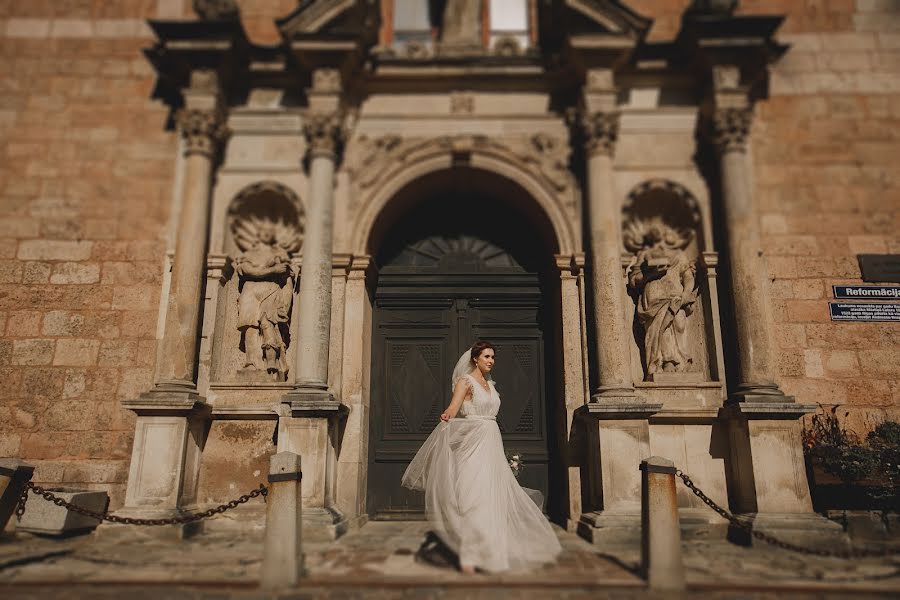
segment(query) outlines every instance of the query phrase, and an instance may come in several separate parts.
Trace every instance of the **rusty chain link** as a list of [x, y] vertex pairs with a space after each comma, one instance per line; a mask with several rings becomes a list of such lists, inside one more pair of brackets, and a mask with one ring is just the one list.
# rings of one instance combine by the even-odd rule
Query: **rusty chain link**
[[828, 550], [805, 547], [790, 543], [757, 530], [753, 529], [752, 524], [740, 519], [718, 505], [693, 483], [689, 476], [677, 468], [675, 473], [692, 492], [713, 510], [733, 525], [755, 538], [774, 546], [787, 550], [800, 553], [828, 557], [833, 557], [846, 559], [872, 557], [885, 557], [900, 554], [900, 548], [872, 550], [863, 549], [853, 550]]
[[155, 526], [185, 524], [202, 520], [225, 512], [247, 502], [251, 499], [260, 496], [266, 498], [269, 490], [262, 482], [259, 487], [237, 498], [226, 503], [199, 513], [188, 514], [180, 517], [153, 519], [143, 519], [119, 516], [96, 512], [75, 505], [32, 483], [28, 482], [20, 497], [16, 512], [17, 517], [21, 518], [25, 511], [29, 492], [33, 493], [56, 505], [85, 516], [118, 524]]

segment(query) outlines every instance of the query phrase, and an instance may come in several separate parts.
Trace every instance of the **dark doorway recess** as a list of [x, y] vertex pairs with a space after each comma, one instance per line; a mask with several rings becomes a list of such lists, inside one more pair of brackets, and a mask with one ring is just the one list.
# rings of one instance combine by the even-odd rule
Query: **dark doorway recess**
[[502, 402], [498, 420], [507, 452], [521, 452], [526, 463], [521, 483], [543, 491], [547, 499], [546, 510], [552, 515], [563, 500], [553, 491], [561, 488], [558, 451], [559, 397], [558, 366], [559, 276], [544, 238], [521, 210], [495, 198], [457, 190], [448, 194], [432, 194], [385, 227], [377, 257], [378, 275], [374, 301], [367, 510], [372, 519], [422, 519], [424, 495], [401, 488], [400, 479], [410, 460], [438, 422], [451, 397], [450, 376], [459, 355], [475, 341], [483, 338], [497, 345], [497, 360], [494, 375]]

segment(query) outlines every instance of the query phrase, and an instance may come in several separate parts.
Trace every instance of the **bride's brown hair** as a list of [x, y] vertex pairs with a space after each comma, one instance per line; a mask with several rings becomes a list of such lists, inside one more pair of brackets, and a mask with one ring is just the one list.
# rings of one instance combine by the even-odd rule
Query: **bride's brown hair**
[[490, 342], [484, 341], [478, 341], [473, 345], [471, 349], [470, 356], [471, 361], [475, 362], [476, 360], [484, 350], [489, 349], [494, 350], [496, 354], [496, 349]]

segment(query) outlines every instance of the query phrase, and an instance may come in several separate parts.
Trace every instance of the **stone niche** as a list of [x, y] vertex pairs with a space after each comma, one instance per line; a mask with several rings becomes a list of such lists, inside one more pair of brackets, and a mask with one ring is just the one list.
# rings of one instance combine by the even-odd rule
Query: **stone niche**
[[632, 334], [632, 367], [634, 380], [643, 388], [721, 388], [722, 376], [715, 284], [716, 253], [709, 251], [711, 239], [703, 225], [703, 210], [694, 196], [680, 184], [665, 180], [651, 180], [633, 188], [623, 207], [623, 263], [631, 310], [628, 319]]
[[296, 295], [304, 228], [304, 211], [298, 197], [289, 188], [275, 182], [262, 182], [245, 187], [231, 202], [227, 212], [223, 249], [226, 259], [219, 285], [212, 348], [210, 385], [222, 392], [230, 388], [239, 391], [244, 404], [255, 403], [254, 390], [271, 400], [272, 388], [286, 387], [293, 378], [294, 350], [292, 324], [296, 323]]

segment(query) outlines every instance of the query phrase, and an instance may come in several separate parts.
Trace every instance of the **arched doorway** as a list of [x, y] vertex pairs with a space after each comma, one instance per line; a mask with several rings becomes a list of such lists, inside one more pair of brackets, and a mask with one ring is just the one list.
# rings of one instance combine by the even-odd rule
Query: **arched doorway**
[[522, 190], [503, 186], [502, 180], [473, 170], [457, 169], [433, 175], [405, 190], [391, 205], [394, 211], [378, 223], [381, 242], [375, 255], [378, 275], [374, 292], [367, 512], [372, 519], [419, 519], [424, 508], [422, 494], [403, 489], [399, 481], [409, 461], [439, 420], [439, 414], [450, 403], [450, 374], [459, 355], [477, 339], [487, 339], [496, 345], [498, 359], [494, 374], [502, 400], [498, 421], [507, 451], [523, 454], [527, 466], [522, 475], [522, 484], [544, 491], [550, 515], [562, 501], [558, 449], [560, 417], [559, 344], [558, 270], [554, 270], [554, 248], [521, 199]]

